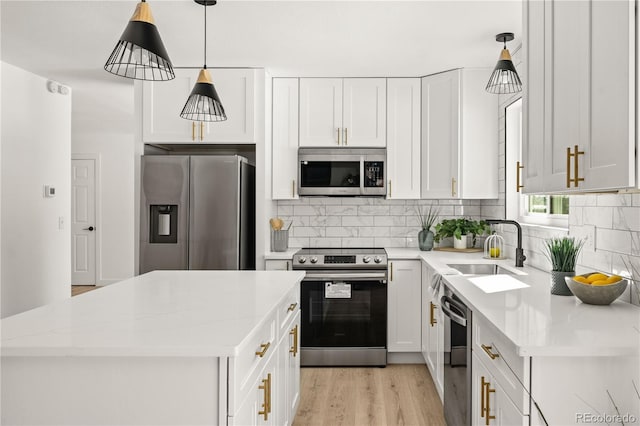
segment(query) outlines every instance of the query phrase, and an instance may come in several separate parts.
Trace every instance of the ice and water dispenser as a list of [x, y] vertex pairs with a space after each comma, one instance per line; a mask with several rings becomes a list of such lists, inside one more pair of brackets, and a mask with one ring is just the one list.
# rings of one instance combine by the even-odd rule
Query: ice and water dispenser
[[161, 243], [165, 244], [170, 243], [176, 244], [178, 241], [178, 205], [150, 205], [149, 238], [149, 243]]

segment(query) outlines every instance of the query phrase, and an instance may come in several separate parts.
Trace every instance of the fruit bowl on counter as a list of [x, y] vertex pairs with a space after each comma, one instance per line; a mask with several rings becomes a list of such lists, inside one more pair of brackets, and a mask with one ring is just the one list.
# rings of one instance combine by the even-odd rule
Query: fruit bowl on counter
[[595, 305], [609, 305], [621, 295], [626, 289], [628, 284], [628, 280], [616, 275], [609, 276], [605, 274], [597, 272], [592, 272], [572, 277], [564, 277], [567, 285], [573, 294], [584, 303]]

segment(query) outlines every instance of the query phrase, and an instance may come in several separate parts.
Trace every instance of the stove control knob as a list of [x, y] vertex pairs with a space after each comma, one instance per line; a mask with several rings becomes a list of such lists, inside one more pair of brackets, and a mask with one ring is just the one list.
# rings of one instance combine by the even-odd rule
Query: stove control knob
[[298, 262], [302, 264], [306, 263], [306, 259], [307, 261], [306, 257], [303, 256], [298, 258]]
[[315, 256], [314, 256], [310, 258], [310, 262], [313, 264], [317, 263], [318, 262], [318, 258]]
[[380, 263], [382, 260], [379, 256], [375, 256], [374, 261], [376, 263]]
[[364, 256], [362, 260], [363, 260], [364, 263], [369, 263], [371, 260], [370, 256]]

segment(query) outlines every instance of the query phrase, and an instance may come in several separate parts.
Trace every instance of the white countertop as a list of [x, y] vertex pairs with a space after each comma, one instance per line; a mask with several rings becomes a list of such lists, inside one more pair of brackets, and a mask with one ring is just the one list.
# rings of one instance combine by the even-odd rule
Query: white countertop
[[302, 248], [297, 247], [291, 248], [291, 247], [286, 250], [287, 251], [279, 252], [267, 252], [265, 255], [265, 260], [291, 260], [296, 252]]
[[[513, 259], [500, 260], [484, 259], [481, 253], [457, 253], [437, 251], [423, 252], [417, 249], [393, 249], [387, 249], [389, 259], [422, 259], [442, 275], [450, 286], [472, 310], [474, 316], [480, 315], [489, 321], [516, 346], [520, 356], [640, 356], [640, 307], [618, 300], [607, 306], [599, 306], [584, 304], [573, 296], [550, 295], [550, 274], [531, 267], [515, 268]], [[446, 265], [453, 263], [496, 263], [516, 273], [513, 277], [530, 287], [491, 293], [486, 293], [470, 281], [469, 277], [460, 275]]]
[[235, 356], [241, 343], [258, 329], [267, 316], [304, 277], [304, 272], [298, 271], [155, 271], [61, 301], [31, 310], [2, 320], [2, 356], [207, 356], [218, 357]]

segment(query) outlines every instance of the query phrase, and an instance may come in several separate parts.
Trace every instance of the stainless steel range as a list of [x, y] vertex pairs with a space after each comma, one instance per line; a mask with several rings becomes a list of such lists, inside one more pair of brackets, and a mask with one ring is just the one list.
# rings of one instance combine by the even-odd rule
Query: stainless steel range
[[368, 248], [316, 248], [299, 250], [293, 257], [293, 269], [306, 270], [306, 276], [301, 285], [301, 366], [385, 366], [387, 357], [387, 256], [384, 249]]

